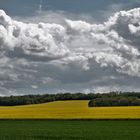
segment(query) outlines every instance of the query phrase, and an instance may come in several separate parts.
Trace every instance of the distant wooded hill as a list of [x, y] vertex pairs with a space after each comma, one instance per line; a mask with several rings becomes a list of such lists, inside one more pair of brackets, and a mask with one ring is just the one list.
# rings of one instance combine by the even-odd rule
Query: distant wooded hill
[[0, 97], [0, 106], [11, 106], [22, 105], [37, 104], [51, 102], [56, 101], [73, 100], [90, 100], [89, 103], [89, 107], [100, 106], [119, 106], [126, 105], [124, 106], [135, 105], [140, 105], [140, 93], [132, 92], [109, 92], [111, 93], [98, 94], [100, 93], [96, 94], [92, 93], [88, 94], [78, 93], [73, 94], [71, 93], [66, 93], [60, 94], [62, 93], [56, 94], [52, 94], [38, 95], [34, 95], [16, 96], [4, 97]]

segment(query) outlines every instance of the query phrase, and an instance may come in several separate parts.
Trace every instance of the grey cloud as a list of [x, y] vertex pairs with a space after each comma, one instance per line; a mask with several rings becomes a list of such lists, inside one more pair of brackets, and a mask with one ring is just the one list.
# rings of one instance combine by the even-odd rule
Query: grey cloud
[[108, 90], [113, 86], [115, 90], [130, 89], [130, 84], [133, 89], [139, 89], [138, 84], [136, 83], [131, 83], [132, 79], [140, 82], [140, 50], [139, 46], [140, 26], [140, 9], [138, 8], [127, 11], [121, 11], [116, 13], [105, 22], [102, 24], [92, 24], [82, 20], [76, 21], [65, 19], [63, 23], [59, 24], [49, 23], [25, 23], [14, 20], [7, 15], [4, 11], [0, 11], [0, 77], [0, 90], [2, 94], [6, 94], [4, 89], [8, 90], [7, 94], [13, 94], [13, 90], [16, 94], [21, 89], [29, 90], [44, 89], [54, 90], [74, 91], [87, 91], [87, 89], [95, 91]]

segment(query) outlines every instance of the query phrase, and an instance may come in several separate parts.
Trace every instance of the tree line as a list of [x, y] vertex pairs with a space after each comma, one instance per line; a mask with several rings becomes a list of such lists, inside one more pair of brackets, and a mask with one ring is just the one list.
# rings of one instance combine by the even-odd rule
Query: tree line
[[89, 103], [89, 107], [96, 106], [116, 106], [125, 104], [126, 105], [140, 105], [140, 93], [132, 92], [109, 92], [111, 93], [106, 93], [102, 94], [96, 93], [98, 94], [92, 93], [87, 94], [81, 93], [62, 93], [54, 94], [36, 95], [30, 95], [18, 96], [0, 97], [0, 106], [9, 106], [24, 105], [35, 104], [46, 103], [56, 101], [74, 100], [90, 100]]
[[91, 107], [98, 107], [113, 106], [140, 106], [140, 98], [136, 97], [112, 97], [110, 98], [100, 98], [94, 99], [89, 101], [88, 106]]

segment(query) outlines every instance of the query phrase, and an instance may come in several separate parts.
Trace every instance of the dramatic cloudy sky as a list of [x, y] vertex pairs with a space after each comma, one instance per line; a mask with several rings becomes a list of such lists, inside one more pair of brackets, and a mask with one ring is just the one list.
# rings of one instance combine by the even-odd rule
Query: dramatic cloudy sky
[[0, 79], [0, 96], [9, 95], [36, 94], [41, 93], [75, 92], [95, 92], [120, 91], [140, 91], [140, 7], [140, 0], [0, 0]]

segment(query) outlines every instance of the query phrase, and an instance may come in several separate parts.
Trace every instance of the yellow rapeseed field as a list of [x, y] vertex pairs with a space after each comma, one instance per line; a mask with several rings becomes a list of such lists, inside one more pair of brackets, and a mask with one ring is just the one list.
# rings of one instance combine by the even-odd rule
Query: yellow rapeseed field
[[58, 102], [53, 102], [44, 104], [34, 105], [21, 106], [11, 107], [0, 107], [0, 119], [44, 119], [137, 119], [139, 118], [140, 120], [140, 107], [104, 107], [88, 108], [88, 101], [56, 101]]

